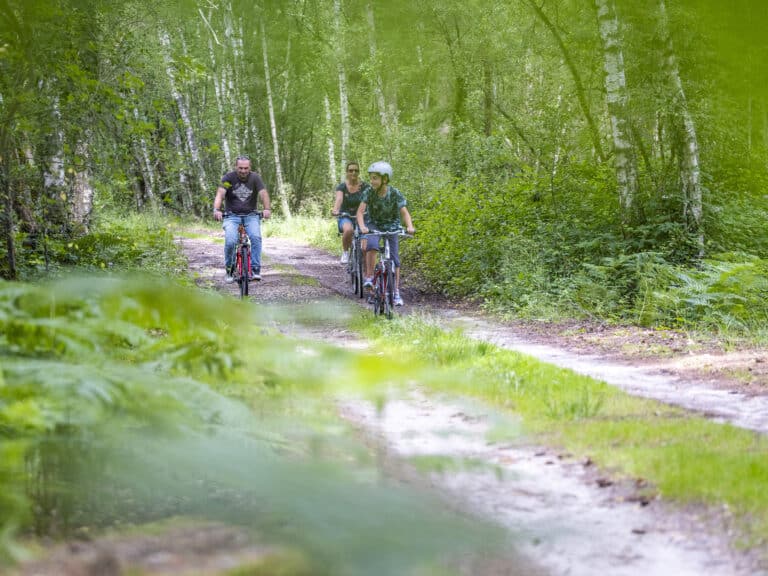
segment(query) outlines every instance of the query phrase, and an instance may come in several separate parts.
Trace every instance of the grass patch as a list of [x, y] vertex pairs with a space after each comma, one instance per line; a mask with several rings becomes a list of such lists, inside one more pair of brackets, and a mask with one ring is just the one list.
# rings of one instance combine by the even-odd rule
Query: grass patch
[[278, 218], [271, 219], [264, 223], [262, 234], [267, 237], [271, 236], [285, 238], [326, 250], [335, 254], [341, 254], [341, 239], [337, 232], [337, 222], [335, 218], [324, 219], [315, 217], [296, 216], [289, 220]]
[[539, 361], [534, 358], [466, 337], [458, 331], [447, 332], [425, 318], [403, 317], [391, 322], [374, 322], [361, 318], [355, 327], [376, 341], [376, 347], [385, 350], [404, 362], [429, 362], [444, 370], [424, 383], [439, 390], [476, 397], [515, 412], [522, 417], [524, 430], [544, 443], [558, 446], [580, 457], [588, 456], [603, 468], [613, 470], [619, 476], [645, 479], [662, 496], [674, 502], [726, 506], [735, 514], [751, 546], [768, 540], [768, 439], [758, 434], [728, 425], [721, 425], [659, 402], [633, 397], [600, 381]]

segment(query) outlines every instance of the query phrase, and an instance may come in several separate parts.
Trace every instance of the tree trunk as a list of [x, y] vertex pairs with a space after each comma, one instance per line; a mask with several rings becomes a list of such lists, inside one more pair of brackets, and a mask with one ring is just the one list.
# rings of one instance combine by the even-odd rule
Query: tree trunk
[[330, 103], [326, 93], [324, 99], [326, 122], [327, 143], [328, 147], [329, 173], [331, 185], [335, 185], [336, 182], [338, 182], [336, 173], [335, 154], [332, 125], [332, 117]]
[[287, 111], [288, 98], [290, 87], [290, 71], [291, 39], [290, 33], [287, 42], [286, 55], [283, 73], [283, 90], [282, 88], [283, 95], [281, 107], [281, 111], [283, 114]]
[[263, 53], [265, 79], [267, 95], [271, 131], [273, 142], [273, 147], [275, 168], [277, 184], [277, 194], [279, 198], [283, 214], [285, 218], [290, 219], [291, 215], [284, 182], [279, 152], [279, 145], [272, 93], [267, 50], [266, 34], [263, 19], [261, 22], [261, 37]]
[[83, 159], [83, 165], [76, 168], [71, 185], [70, 206], [74, 221], [81, 225], [86, 231], [88, 230], [93, 204], [94, 191], [90, 181], [90, 172], [88, 168], [90, 155], [87, 145], [83, 140], [77, 143], [75, 150], [77, 157]]
[[54, 145], [55, 149], [50, 161], [45, 164], [44, 175], [44, 186], [49, 197], [56, 197], [66, 184], [65, 178], [64, 155], [64, 135], [61, 128], [61, 115], [57, 96], [53, 101], [53, 127], [55, 134]]
[[704, 234], [702, 224], [703, 208], [699, 148], [696, 129], [688, 105], [682, 82], [669, 28], [665, 0], [659, 0], [661, 33], [665, 44], [665, 68], [673, 91], [676, 116], [682, 124], [680, 128], [682, 144], [678, 153], [684, 200], [684, 217], [688, 227], [697, 237], [699, 257], [703, 257], [704, 249]]
[[224, 153], [224, 160], [226, 167], [232, 166], [232, 157], [229, 139], [227, 133], [227, 124], [223, 101], [225, 96], [222, 93], [223, 84], [222, 73], [217, 71], [216, 58], [212, 40], [209, 37], [209, 52], [213, 73], [213, 78], [214, 92], [218, 113], [221, 135], [222, 149]]
[[604, 78], [608, 111], [610, 118], [612, 132], [614, 159], [622, 217], [626, 222], [630, 217], [638, 187], [637, 163], [631, 138], [629, 119], [629, 108], [622, 49], [619, 35], [618, 22], [612, 0], [595, 0], [597, 11], [599, 30], [603, 48]]
[[[168, 78], [172, 96], [177, 105], [178, 110], [185, 128], [186, 141], [193, 165], [197, 173], [198, 184], [200, 188], [200, 192], [204, 192], [207, 188], [205, 172], [201, 160], [187, 106], [182, 96], [177, 87], [170, 54], [170, 39], [167, 32], [161, 30], [160, 35], [160, 41], [164, 48], [164, 56]], [[181, 197], [189, 200], [193, 199], [191, 193]], [[194, 207], [191, 203], [183, 208], [188, 211]]]
[[346, 76], [343, 61], [343, 40], [344, 36], [342, 32], [341, 19], [341, 4], [340, 0], [334, 0], [334, 21], [337, 41], [336, 48], [337, 73], [338, 75], [340, 107], [341, 129], [341, 163], [342, 167], [346, 165], [348, 148], [350, 136], [350, 126], [348, 106], [348, 94]]
[[493, 112], [493, 80], [491, 64], [488, 59], [483, 59], [483, 85], [484, 107], [484, 132], [485, 136], [491, 136], [492, 132]]
[[382, 126], [388, 129], [389, 125], [387, 117], [387, 112], [382, 79], [379, 65], [377, 57], [377, 45], [376, 38], [375, 17], [371, 1], [366, 3], [366, 12], [368, 23], [369, 51], [371, 59], [375, 72], [375, 76], [373, 82], [374, 93], [379, 114]]
[[[145, 194], [147, 199], [153, 208], [157, 208], [155, 193], [156, 188], [154, 171], [152, 168], [148, 146], [145, 138], [141, 136], [138, 142], [139, 151], [137, 155], [145, 183]], [[138, 107], [134, 105], [133, 110], [134, 119], [137, 123], [141, 120]], [[135, 93], [131, 91], [132, 95], [135, 100]]]
[[4, 213], [3, 214], [3, 229], [6, 241], [7, 261], [8, 270], [5, 275], [8, 280], [15, 280], [18, 276], [14, 223], [14, 207], [10, 166], [8, 162], [9, 156], [4, 149], [0, 155], [0, 191], [2, 191]]

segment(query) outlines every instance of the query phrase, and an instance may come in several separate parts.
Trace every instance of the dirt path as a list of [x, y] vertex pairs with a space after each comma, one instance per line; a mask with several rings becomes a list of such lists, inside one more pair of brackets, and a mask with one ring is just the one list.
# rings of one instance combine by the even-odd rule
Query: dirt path
[[[702, 574], [721, 575], [762, 574], [759, 558], [730, 550], [726, 520], [717, 514], [706, 517], [701, 510], [676, 510], [663, 502], [638, 499], [636, 486], [608, 482], [589, 462], [577, 462], [544, 448], [526, 445], [495, 445], [485, 435], [494, 418], [486, 408], [471, 405], [464, 400], [428, 398], [416, 393], [406, 398], [392, 398], [382, 416], [362, 400], [344, 401], [342, 415], [359, 426], [362, 434], [373, 436], [389, 457], [403, 459], [423, 455], [483, 462], [481, 468], [433, 472], [428, 476], [435, 489], [511, 530], [523, 553], [551, 574], [606, 574], [631, 575]], [[444, 319], [447, 325], [462, 326], [469, 335], [532, 354], [546, 360], [600, 377], [637, 395], [656, 397], [753, 429], [768, 431], [764, 375], [760, 370], [749, 384], [722, 370], [706, 370], [707, 380], [701, 382], [703, 354], [717, 359], [717, 365], [762, 366], [764, 351], [742, 351], [737, 355], [720, 353], [712, 343], [694, 345], [676, 335], [639, 330], [603, 330], [601, 340], [581, 326], [543, 328], [535, 325], [496, 323], [467, 307], [457, 307], [404, 287], [403, 292], [407, 304], [403, 312], [428, 310]], [[337, 259], [324, 252], [275, 238], [265, 238], [263, 280], [256, 286], [252, 300], [270, 304], [268, 311], [288, 307], [299, 311], [302, 305], [331, 310], [330, 316], [342, 317], [362, 302], [352, 297]], [[236, 293], [236, 287], [223, 284], [222, 249], [216, 233], [181, 241], [199, 285]], [[283, 331], [349, 346], [359, 345], [357, 337], [334, 323], [307, 326], [275, 313], [274, 322]], [[697, 356], [698, 362], [682, 362]], [[617, 353], [621, 341], [624, 354]]]
[[[474, 307], [449, 303], [439, 298], [410, 289], [405, 285], [402, 291], [408, 305], [399, 312], [406, 314], [415, 310], [427, 312], [443, 319], [446, 325], [463, 329], [467, 335], [531, 355], [547, 362], [598, 378], [636, 395], [652, 398], [693, 410], [719, 421], [768, 434], [768, 350], [746, 348], [727, 352], [714, 340], [694, 340], [684, 333], [624, 327], [608, 327], [591, 324], [502, 323], [489, 318]], [[279, 304], [298, 304], [329, 300], [342, 308], [352, 303], [363, 305], [361, 300], [353, 298], [337, 259], [322, 251], [275, 238], [266, 238], [264, 248], [267, 264], [262, 282], [255, 287], [255, 301]], [[217, 232], [206, 232], [210, 237], [182, 241], [200, 285], [225, 288], [221, 266], [221, 245], [212, 243]], [[236, 287], [230, 286], [231, 293], [236, 293]], [[300, 280], [307, 276], [315, 281]]]

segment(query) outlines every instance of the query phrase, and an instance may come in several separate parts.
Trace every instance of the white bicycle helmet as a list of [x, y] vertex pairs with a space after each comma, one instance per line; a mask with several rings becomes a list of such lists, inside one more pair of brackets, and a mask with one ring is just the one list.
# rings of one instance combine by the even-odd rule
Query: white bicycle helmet
[[369, 173], [377, 173], [382, 175], [386, 174], [391, 182], [393, 171], [391, 165], [385, 161], [377, 161], [370, 165], [367, 171]]

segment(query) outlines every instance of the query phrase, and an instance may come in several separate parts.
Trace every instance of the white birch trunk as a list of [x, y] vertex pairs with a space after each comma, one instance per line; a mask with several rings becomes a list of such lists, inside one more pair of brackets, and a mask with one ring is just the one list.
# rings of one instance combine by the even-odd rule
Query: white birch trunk
[[[425, 82], [424, 97], [422, 103], [422, 109], [425, 115], [428, 111], [430, 107], [430, 86], [429, 82]], [[417, 60], [421, 69], [425, 68], [424, 67], [422, 47], [418, 44], [416, 48], [417, 56]]]
[[[140, 166], [142, 171], [145, 184], [145, 196], [152, 206], [156, 208], [155, 195], [155, 185], [154, 172], [152, 168], [148, 146], [145, 138], [141, 136], [138, 143], [139, 147], [140, 161]], [[133, 112], [134, 118], [138, 123], [140, 120], [140, 115], [137, 107], [134, 105]]]
[[350, 135], [350, 125], [348, 107], [348, 96], [346, 76], [343, 61], [343, 37], [341, 22], [341, 0], [334, 0], [334, 21], [337, 41], [336, 48], [337, 71], [339, 86], [341, 130], [341, 167], [345, 166], [347, 161], [347, 154]]
[[[160, 41], [164, 49], [164, 58], [172, 96], [176, 103], [185, 128], [186, 141], [193, 165], [197, 173], [198, 184], [201, 192], [206, 190], [206, 179], [204, 170], [194, 134], [194, 132], [187, 107], [183, 97], [177, 88], [170, 53], [170, 39], [167, 32], [161, 30], [160, 35]], [[187, 190], [187, 194], [182, 196], [189, 204], [183, 207], [188, 210], [193, 207], [191, 191]]]
[[387, 116], [387, 111], [382, 78], [380, 73], [380, 69], [377, 57], [377, 50], [375, 20], [375, 16], [371, 2], [366, 2], [366, 13], [368, 22], [369, 48], [371, 60], [375, 71], [374, 86], [374, 93], [382, 127], [389, 128]]
[[680, 157], [680, 164], [681, 176], [684, 198], [684, 216], [690, 229], [697, 233], [699, 256], [703, 256], [704, 246], [704, 240], [702, 224], [703, 205], [699, 148], [696, 129], [688, 105], [669, 29], [667, 13], [664, 0], [659, 1], [661, 24], [661, 32], [665, 42], [665, 66], [672, 88], [676, 107], [682, 121], [682, 129], [683, 145]]
[[290, 219], [291, 215], [290, 211], [284, 183], [279, 151], [279, 144], [274, 109], [269, 68], [266, 35], [263, 20], [261, 22], [261, 37], [263, 53], [264, 67], [271, 132], [273, 141], [273, 147], [275, 168], [277, 183], [277, 194], [280, 200], [281, 208], [285, 218]]
[[70, 207], [73, 219], [87, 230], [93, 206], [93, 201], [94, 191], [90, 179], [90, 174], [88, 168], [89, 151], [85, 142], [78, 142], [76, 146], [76, 155], [84, 160], [84, 165], [74, 173], [71, 185]]
[[[187, 173], [183, 169], [179, 171], [179, 183], [182, 194], [183, 201], [190, 205], [192, 204], [192, 200]], [[175, 143], [177, 150], [183, 150], [183, 145], [181, 135], [177, 129], [174, 129], [174, 135]]]
[[638, 188], [637, 164], [633, 146], [630, 136], [628, 96], [626, 85], [625, 70], [621, 43], [619, 37], [619, 26], [612, 0], [595, 0], [597, 10], [599, 30], [603, 48], [604, 80], [607, 97], [607, 106], [611, 124], [615, 166], [622, 217], [625, 221], [629, 217]]
[[333, 132], [332, 125], [333, 127], [331, 109], [329, 99], [326, 93], [324, 99], [325, 111], [328, 152], [329, 166], [329, 173], [331, 185], [335, 185], [338, 182], [337, 177], [335, 155], [334, 141], [332, 136]]
[[281, 107], [281, 112], [285, 113], [287, 109], [288, 98], [290, 86], [290, 64], [291, 42], [291, 37], [289, 33], [287, 44], [286, 54], [283, 76], [283, 95]]
[[225, 35], [232, 53], [232, 61], [225, 67], [227, 83], [227, 90], [226, 94], [229, 98], [231, 115], [229, 115], [231, 128], [233, 135], [232, 141], [235, 142], [241, 152], [245, 143], [245, 131], [241, 125], [240, 111], [244, 109], [243, 103], [239, 100], [240, 92], [235, 90], [235, 78], [238, 74], [241, 60], [241, 54], [239, 48], [239, 40], [235, 32], [233, 24], [232, 4], [230, 0], [227, 4], [224, 17], [225, 25]]
[[213, 73], [213, 82], [215, 98], [217, 106], [221, 135], [222, 149], [224, 153], [224, 159], [226, 167], [232, 166], [232, 158], [229, 140], [227, 133], [227, 125], [223, 102], [223, 96], [221, 90], [221, 86], [219, 82], [220, 75], [217, 71], [216, 58], [213, 43], [209, 38], [209, 52]]
[[44, 175], [44, 185], [47, 190], [52, 188], [57, 189], [63, 189], [66, 183], [64, 160], [64, 136], [61, 126], [61, 115], [58, 96], [53, 101], [53, 109], [52, 113], [56, 132], [55, 145], [55, 150], [46, 167]]

